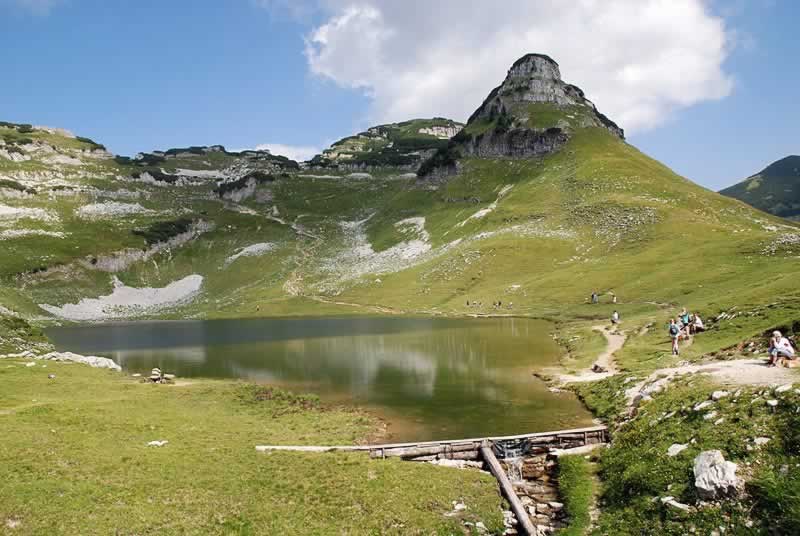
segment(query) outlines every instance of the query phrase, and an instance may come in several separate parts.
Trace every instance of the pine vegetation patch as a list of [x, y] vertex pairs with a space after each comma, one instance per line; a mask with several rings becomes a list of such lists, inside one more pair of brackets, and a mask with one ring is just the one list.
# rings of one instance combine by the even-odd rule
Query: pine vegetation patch
[[155, 222], [144, 229], [136, 229], [131, 232], [135, 235], [144, 238], [148, 246], [161, 242], [165, 242], [174, 237], [189, 231], [193, 223], [193, 219], [184, 217], [175, 220]]

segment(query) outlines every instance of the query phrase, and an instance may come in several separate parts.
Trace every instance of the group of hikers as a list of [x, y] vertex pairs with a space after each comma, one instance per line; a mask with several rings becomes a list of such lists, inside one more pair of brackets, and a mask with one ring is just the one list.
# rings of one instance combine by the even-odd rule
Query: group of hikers
[[680, 339], [684, 338], [688, 339], [691, 335], [702, 332], [706, 329], [701, 317], [698, 313], [690, 313], [684, 308], [678, 317], [670, 319], [668, 329], [672, 344], [672, 355], [679, 355], [679, 344]]
[[[695, 313], [691, 314], [684, 308], [681, 313], [677, 318], [670, 318], [668, 331], [672, 342], [672, 355], [679, 355], [679, 340], [683, 338], [688, 338], [692, 335], [699, 332], [705, 331], [705, 326], [699, 314]], [[769, 344], [769, 357], [768, 366], [776, 366], [784, 360], [792, 360], [796, 358], [796, 352], [790, 340], [782, 334], [779, 330], [773, 331]]]
[[[599, 303], [600, 295], [596, 292], [598, 291], [593, 291], [590, 296], [590, 300], [592, 304], [597, 304]], [[607, 291], [609, 292], [607, 293], [611, 295], [611, 303], [616, 304], [617, 302], [617, 298], [616, 294], [612, 291]]]

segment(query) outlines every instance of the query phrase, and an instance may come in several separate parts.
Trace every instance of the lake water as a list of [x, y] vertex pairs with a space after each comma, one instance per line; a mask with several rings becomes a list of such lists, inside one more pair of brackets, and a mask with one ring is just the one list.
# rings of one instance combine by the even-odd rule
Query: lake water
[[110, 357], [128, 371], [146, 373], [156, 366], [179, 377], [241, 378], [285, 387], [294, 391], [316, 393], [326, 402], [356, 404], [377, 413], [388, 421], [391, 441], [402, 441], [506, 435], [591, 425], [591, 416], [571, 393], [551, 393], [545, 384], [531, 375], [534, 369], [556, 363], [559, 350], [549, 334], [551, 325], [543, 321], [527, 319], [354, 318], [298, 318], [120, 323], [49, 329], [48, 334], [59, 350]]

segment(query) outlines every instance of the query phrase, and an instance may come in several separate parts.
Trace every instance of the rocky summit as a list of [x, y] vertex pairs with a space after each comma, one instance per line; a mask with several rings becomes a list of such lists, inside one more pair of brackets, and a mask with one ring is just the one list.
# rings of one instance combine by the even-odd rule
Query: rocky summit
[[587, 99], [581, 89], [562, 80], [558, 64], [548, 56], [540, 54], [526, 54], [512, 65], [504, 81], [491, 92], [477, 110], [471, 115], [465, 128], [454, 138], [453, 142], [433, 156], [420, 170], [420, 176], [448, 175], [457, 171], [459, 158], [464, 156], [530, 158], [553, 153], [566, 144], [576, 130], [591, 127], [604, 128], [620, 139], [624, 139], [624, 131], [606, 116], [599, 112], [593, 103]]

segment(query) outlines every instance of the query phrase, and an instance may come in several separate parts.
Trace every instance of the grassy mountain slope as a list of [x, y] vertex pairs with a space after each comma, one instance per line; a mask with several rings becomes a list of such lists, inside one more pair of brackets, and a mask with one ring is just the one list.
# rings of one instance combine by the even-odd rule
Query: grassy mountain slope
[[789, 219], [800, 220], [800, 156], [791, 155], [773, 163], [757, 174], [750, 177], [739, 183], [720, 191], [721, 194], [738, 199], [768, 213]]
[[[749, 295], [783, 295], [795, 292], [789, 277], [798, 248], [796, 227], [706, 190], [678, 176], [600, 127], [577, 128], [567, 145], [556, 153], [537, 159], [465, 158], [462, 173], [439, 186], [400, 175], [356, 179], [334, 173], [323, 179], [311, 172], [297, 171], [256, 186], [252, 195], [238, 202], [218, 198], [214, 179], [164, 185], [131, 179], [132, 169], [105, 158], [73, 170], [64, 166], [42, 172], [50, 179], [26, 180], [20, 169], [32, 162], [13, 163], [18, 169], [4, 172], [38, 193], [18, 195], [4, 188], [3, 205], [22, 212], [22, 218], [0, 220], [4, 231], [46, 232], [3, 238], [6, 254], [0, 262], [2, 302], [29, 315], [42, 315], [37, 303], [60, 305], [111, 292], [112, 274], [93, 267], [91, 261], [116, 252], [150, 248], [142, 231], [180, 219], [208, 224], [209, 230], [113, 273], [126, 285], [158, 287], [195, 273], [205, 277], [201, 295], [191, 303], [170, 311], [168, 315], [223, 315], [307, 312], [321, 306], [316, 299], [386, 307], [404, 311], [437, 311], [450, 314], [476, 312], [465, 300], [514, 302], [514, 313], [568, 314], [580, 307], [591, 290], [614, 289], [630, 308], [648, 309], [648, 302], [712, 303], [722, 309]], [[86, 205], [135, 204], [137, 212], [85, 215]], [[269, 254], [226, 260], [249, 245], [271, 243]]]

